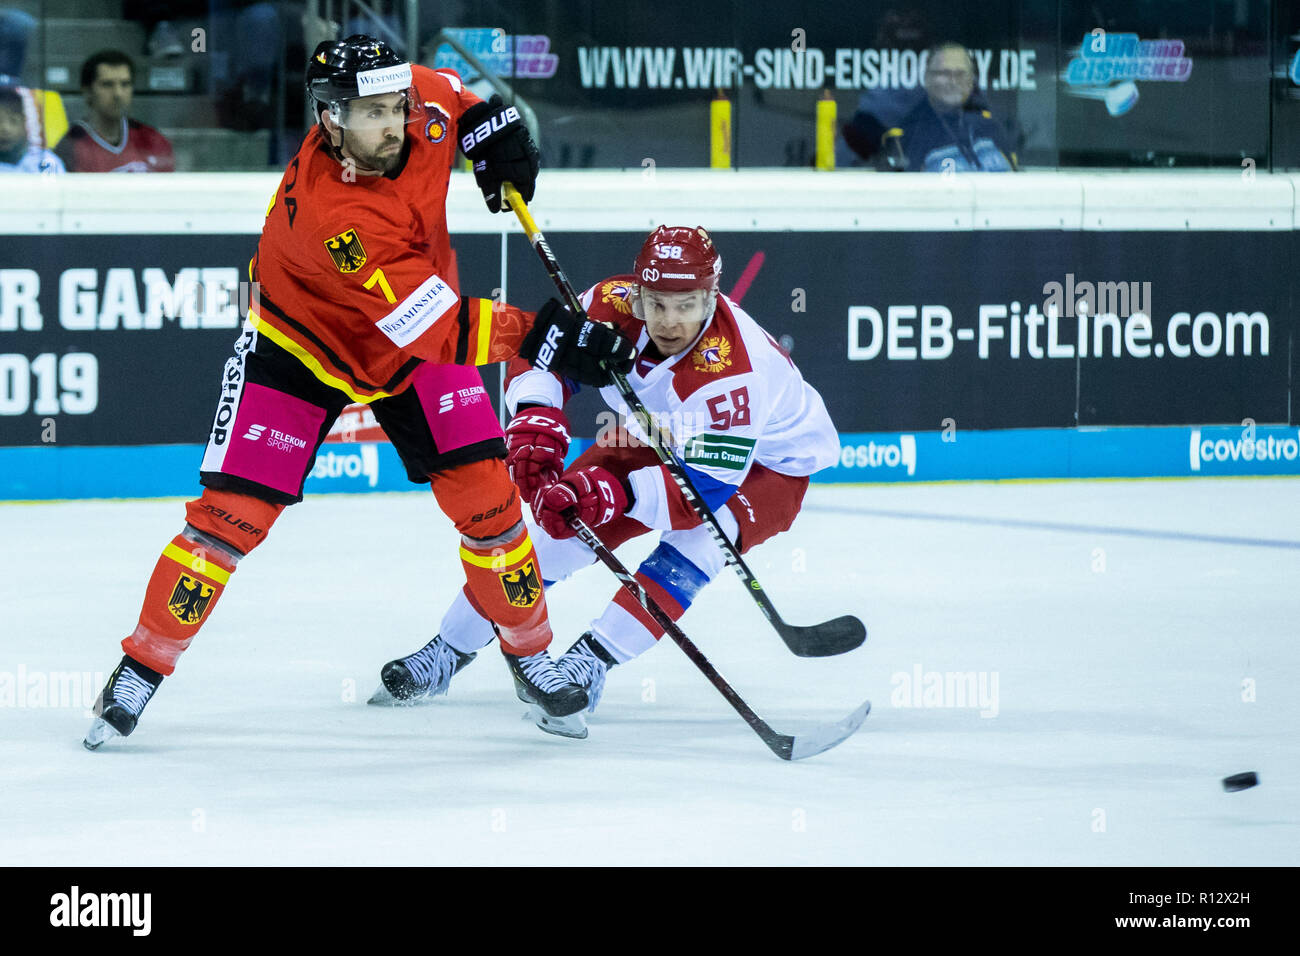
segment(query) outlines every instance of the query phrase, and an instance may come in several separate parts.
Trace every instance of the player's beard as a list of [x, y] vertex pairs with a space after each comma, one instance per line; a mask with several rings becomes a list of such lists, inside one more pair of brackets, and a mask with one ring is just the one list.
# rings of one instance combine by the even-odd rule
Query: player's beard
[[[401, 160], [403, 139], [396, 136], [389, 136], [381, 143], [376, 145], [373, 150], [365, 153], [358, 153], [355, 158], [358, 165], [382, 173], [387, 173], [395, 169]], [[396, 145], [396, 149], [387, 148]]]

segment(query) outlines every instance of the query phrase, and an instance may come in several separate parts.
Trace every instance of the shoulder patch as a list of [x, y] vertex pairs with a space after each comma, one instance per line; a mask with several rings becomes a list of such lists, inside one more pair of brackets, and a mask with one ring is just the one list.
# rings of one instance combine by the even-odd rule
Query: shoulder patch
[[425, 100], [423, 104], [430, 118], [425, 127], [426, 138], [432, 143], [436, 144], [440, 143], [445, 139], [451, 123], [450, 114], [441, 104], [435, 101]]
[[356, 272], [364, 266], [367, 257], [356, 230], [350, 229], [323, 241], [339, 272], [347, 274]]
[[631, 303], [632, 283], [618, 280], [603, 283], [600, 288], [600, 302], [611, 305], [621, 314], [628, 315], [632, 313]]

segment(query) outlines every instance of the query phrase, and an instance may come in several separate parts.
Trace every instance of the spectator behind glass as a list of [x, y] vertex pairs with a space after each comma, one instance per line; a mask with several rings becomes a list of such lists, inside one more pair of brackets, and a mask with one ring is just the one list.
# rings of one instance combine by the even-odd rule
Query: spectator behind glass
[[10, 8], [0, 8], [0, 86], [19, 85], [25, 59], [28, 43], [37, 26], [37, 20], [30, 14], [21, 10]]
[[64, 165], [54, 153], [30, 140], [25, 113], [25, 104], [19, 92], [11, 87], [0, 87], [0, 173], [64, 173]]
[[1016, 167], [1015, 155], [1008, 144], [1004, 130], [975, 97], [975, 65], [968, 51], [957, 43], [943, 43], [928, 51], [924, 83], [926, 96], [893, 126], [887, 126], [874, 115], [859, 111], [841, 131], [847, 143], [864, 159], [876, 155], [879, 166], [898, 170], [934, 172], [959, 171], [1011, 171]]
[[119, 50], [99, 51], [86, 60], [81, 69], [81, 85], [89, 115], [71, 127], [55, 150], [70, 172], [172, 172], [175, 168], [172, 146], [156, 129], [127, 117], [133, 94], [134, 65], [131, 59]]

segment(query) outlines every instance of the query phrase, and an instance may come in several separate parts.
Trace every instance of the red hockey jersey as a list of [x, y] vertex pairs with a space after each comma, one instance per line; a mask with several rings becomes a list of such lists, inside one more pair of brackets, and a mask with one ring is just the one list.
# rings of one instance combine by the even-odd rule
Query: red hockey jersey
[[405, 389], [419, 361], [483, 365], [515, 356], [533, 315], [488, 299], [462, 299], [457, 288], [445, 212], [450, 173], [457, 154], [456, 125], [463, 111], [480, 99], [463, 87], [456, 73], [412, 65], [412, 78], [426, 114], [424, 124], [406, 126], [406, 161], [396, 172], [383, 176], [346, 175], [318, 127], [310, 132], [286, 172], [269, 207], [252, 274], [257, 284], [249, 319], [261, 332], [299, 358], [318, 378], [348, 394], [354, 401], [368, 402]]

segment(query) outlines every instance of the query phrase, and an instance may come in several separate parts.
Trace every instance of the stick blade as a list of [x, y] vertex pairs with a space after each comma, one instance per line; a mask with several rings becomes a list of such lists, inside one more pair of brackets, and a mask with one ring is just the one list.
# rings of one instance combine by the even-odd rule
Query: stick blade
[[867, 636], [867, 630], [862, 621], [851, 615], [846, 615], [822, 623], [808, 626], [798, 626], [781, 623], [776, 629], [793, 654], [800, 657], [823, 657], [839, 655], [855, 649], [863, 644]]
[[797, 735], [790, 738], [789, 754], [783, 757], [788, 760], [798, 760], [813, 756], [835, 747], [857, 731], [865, 720], [871, 708], [869, 699], [853, 712], [841, 720], [807, 734]]

